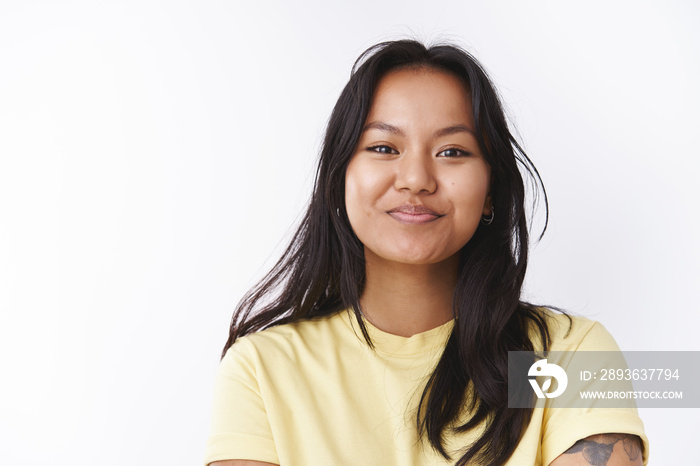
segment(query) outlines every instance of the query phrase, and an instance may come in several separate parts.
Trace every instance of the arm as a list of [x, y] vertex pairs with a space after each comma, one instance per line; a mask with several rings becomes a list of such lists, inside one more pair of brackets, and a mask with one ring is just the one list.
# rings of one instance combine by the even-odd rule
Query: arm
[[209, 462], [209, 466], [279, 466], [272, 463], [264, 462], [249, 460], [224, 460], [222, 461], [218, 461], [210, 463]]
[[276, 454], [276, 450], [265, 404], [261, 393], [257, 375], [260, 369], [255, 366], [254, 348], [247, 339], [241, 338], [227, 351], [219, 366], [214, 387], [212, 418], [210, 433], [206, 447], [204, 463], [213, 466], [277, 466], [281, 461]]
[[549, 466], [567, 466], [580, 465], [613, 466], [623, 465], [628, 466], [642, 466], [642, 442], [637, 435], [614, 433], [592, 435], [578, 441], [566, 451], [555, 459]]

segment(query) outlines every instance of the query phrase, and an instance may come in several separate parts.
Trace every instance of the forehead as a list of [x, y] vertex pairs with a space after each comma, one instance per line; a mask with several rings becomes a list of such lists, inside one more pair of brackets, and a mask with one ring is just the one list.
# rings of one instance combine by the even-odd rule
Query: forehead
[[431, 122], [435, 123], [444, 121], [470, 123], [472, 119], [472, 113], [469, 95], [462, 81], [456, 76], [448, 72], [429, 68], [411, 68], [392, 71], [386, 74], [379, 82], [375, 90], [368, 120], [392, 118], [397, 119], [405, 118], [422, 120], [426, 123]]

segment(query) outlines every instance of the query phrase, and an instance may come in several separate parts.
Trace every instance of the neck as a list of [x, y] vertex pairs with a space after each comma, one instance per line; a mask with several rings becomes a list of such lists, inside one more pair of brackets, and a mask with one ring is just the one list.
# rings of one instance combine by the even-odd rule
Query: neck
[[386, 261], [366, 250], [366, 280], [360, 303], [363, 314], [374, 326], [388, 333], [408, 337], [442, 325], [453, 318], [453, 297], [457, 281], [459, 256], [457, 254], [441, 262], [433, 264], [405, 264]]

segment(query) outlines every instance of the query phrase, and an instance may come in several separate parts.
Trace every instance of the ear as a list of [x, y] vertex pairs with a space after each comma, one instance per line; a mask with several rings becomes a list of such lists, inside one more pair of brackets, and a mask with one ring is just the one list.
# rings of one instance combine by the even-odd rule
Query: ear
[[494, 177], [491, 173], [489, 185], [489, 190], [485, 201], [484, 206], [482, 213], [482, 215], [486, 216], [487, 217], [491, 215], [493, 207], [493, 203], [491, 193], [491, 189], [494, 184]]
[[489, 193], [486, 198], [484, 205], [484, 207], [482, 213], [483, 216], [487, 217], [491, 215], [493, 207], [492, 201], [491, 194]]

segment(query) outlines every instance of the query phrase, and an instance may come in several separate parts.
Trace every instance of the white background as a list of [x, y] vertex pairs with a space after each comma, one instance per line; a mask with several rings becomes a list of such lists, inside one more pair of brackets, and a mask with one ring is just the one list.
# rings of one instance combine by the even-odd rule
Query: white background
[[[474, 52], [492, 74], [528, 152], [540, 170], [550, 197], [550, 228], [543, 241], [533, 247], [527, 297], [602, 321], [625, 350], [700, 350], [697, 293], [700, 284], [698, 135], [700, 100], [700, 9], [691, 1], [578, 2], [568, 1], [267, 1], [24, 1], [0, 1], [0, 464], [148, 464], [189, 465], [201, 463], [208, 424], [213, 379], [232, 310], [244, 291], [272, 264], [306, 204], [323, 129], [356, 56], [377, 41], [406, 37], [453, 41]], [[649, 409], [641, 411], [651, 442], [652, 464], [680, 464], [695, 441], [697, 410]]]

